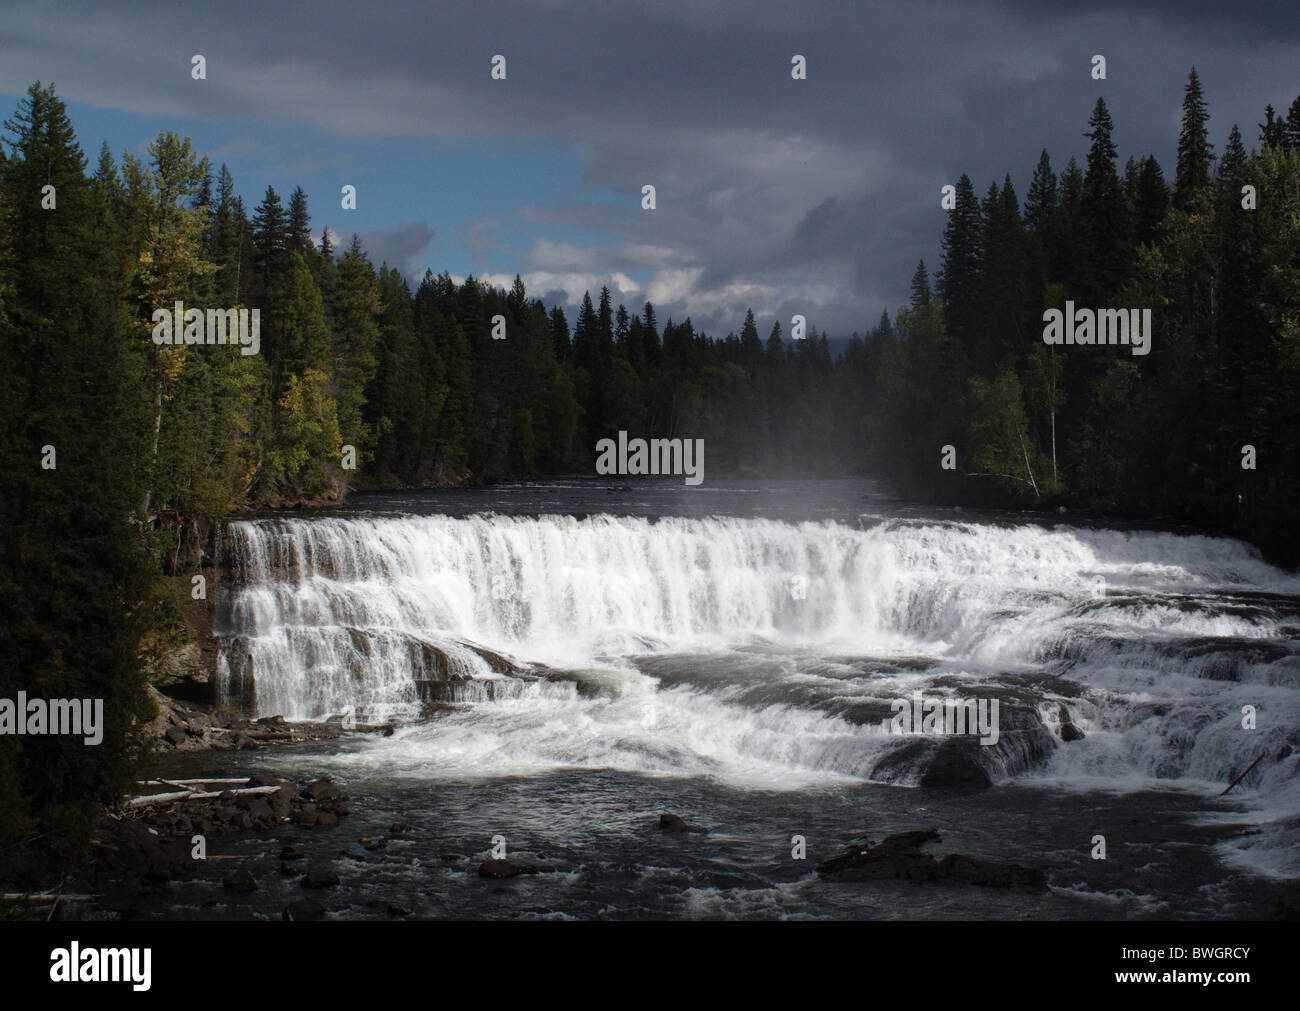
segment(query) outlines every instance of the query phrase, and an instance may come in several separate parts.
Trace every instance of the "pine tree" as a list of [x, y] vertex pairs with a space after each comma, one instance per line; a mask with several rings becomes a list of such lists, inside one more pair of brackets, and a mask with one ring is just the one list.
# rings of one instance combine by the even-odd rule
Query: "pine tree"
[[911, 304], [913, 308], [930, 304], [931, 294], [929, 276], [922, 258], [918, 263], [910, 284]]
[[645, 358], [648, 364], [653, 365], [659, 361], [661, 349], [660, 336], [657, 325], [656, 315], [653, 305], [647, 301], [643, 307], [641, 317], [645, 351]]
[[1053, 223], [1058, 205], [1057, 181], [1047, 149], [1043, 149], [1033, 175], [1024, 205], [1024, 220], [1028, 229], [1042, 237], [1046, 236]]
[[1182, 126], [1179, 141], [1173, 200], [1175, 207], [1183, 211], [1190, 207], [1196, 193], [1209, 185], [1209, 172], [1212, 159], [1212, 146], [1208, 140], [1208, 110], [1195, 67], [1193, 67], [1184, 90]]
[[331, 291], [330, 316], [332, 373], [336, 391], [339, 426], [343, 442], [357, 447], [359, 462], [369, 459], [373, 446], [373, 431], [364, 423], [363, 412], [367, 390], [375, 376], [379, 351], [381, 306], [378, 283], [373, 267], [364, 254], [349, 250], [342, 258], [335, 273]]
[[1300, 96], [1298, 95], [1289, 108], [1282, 134], [1282, 146], [1287, 149], [1300, 150]]
[[1092, 141], [1087, 158], [1082, 197], [1084, 232], [1085, 280], [1080, 293], [1086, 304], [1102, 305], [1118, 296], [1131, 268], [1132, 258], [1132, 243], [1124, 193], [1116, 168], [1117, 151], [1112, 138], [1113, 125], [1104, 100], [1099, 97], [1089, 121], [1090, 130], [1084, 135]]
[[950, 211], [942, 242], [943, 257], [941, 273], [937, 285], [950, 332], [963, 350], [963, 361], [969, 361], [967, 342], [973, 339], [978, 329], [977, 307], [979, 292], [980, 240], [981, 220], [980, 206], [969, 177], [963, 173], [956, 186], [955, 208]]
[[[0, 881], [43, 883], [42, 871], [67, 872], [64, 863], [83, 844], [100, 804], [116, 802], [135, 773], [132, 722], [145, 717], [144, 679], [137, 660], [149, 586], [140, 540], [127, 518], [141, 497], [148, 420], [140, 387], [143, 348], [119, 297], [122, 278], [115, 253], [117, 221], [104, 176], [92, 184], [85, 176], [86, 163], [63, 104], [52, 88], [33, 83], [6, 126], [10, 151], [0, 167], [0, 351], [7, 365], [0, 372], [0, 465], [6, 477], [0, 501], [0, 697], [15, 699], [20, 688], [33, 697], [103, 699], [104, 738], [95, 748], [69, 735], [0, 735]], [[42, 208], [45, 185], [54, 186], [56, 207]], [[52, 470], [41, 466], [49, 446], [55, 454]]]
[[562, 363], [570, 357], [571, 350], [569, 328], [562, 306], [556, 305], [552, 309], [549, 315], [550, 330], [552, 343], [556, 360]]
[[310, 237], [310, 218], [307, 206], [307, 197], [301, 187], [295, 187], [290, 198], [286, 231], [287, 248], [291, 251], [299, 253], [306, 261], [309, 253], [313, 248]]
[[1154, 156], [1148, 156], [1139, 163], [1134, 181], [1129, 192], [1129, 200], [1133, 225], [1133, 239], [1136, 244], [1149, 244], [1154, 241], [1167, 212], [1169, 201], [1169, 192], [1160, 167]]
[[763, 348], [756, 324], [752, 308], [747, 308], [745, 318], [741, 329], [740, 340], [742, 361], [748, 368], [753, 369], [762, 358]]
[[289, 248], [288, 220], [278, 195], [272, 186], [268, 186], [262, 201], [255, 210], [252, 223], [253, 227], [252, 237], [256, 249], [264, 293], [271, 290], [275, 276], [286, 268]]
[[1274, 147], [1283, 147], [1286, 142], [1286, 128], [1285, 121], [1277, 115], [1274, 107], [1270, 104], [1266, 106], [1264, 123], [1259, 124], [1261, 146], [1265, 148]]
[[1086, 222], [1084, 203], [1084, 174], [1072, 156], [1059, 177], [1059, 204], [1057, 216], [1058, 226], [1050, 237], [1049, 263], [1053, 266], [1048, 275], [1049, 280], [1059, 283], [1068, 291], [1078, 291], [1083, 284], [1085, 271], [1085, 246], [1084, 233]]
[[972, 350], [971, 364], [982, 374], [992, 376], [1014, 347], [1023, 346], [1026, 337], [1025, 252], [1024, 231], [1014, 187], [1008, 174], [1001, 188], [991, 185], [981, 208], [981, 258], [977, 304], [981, 327]]

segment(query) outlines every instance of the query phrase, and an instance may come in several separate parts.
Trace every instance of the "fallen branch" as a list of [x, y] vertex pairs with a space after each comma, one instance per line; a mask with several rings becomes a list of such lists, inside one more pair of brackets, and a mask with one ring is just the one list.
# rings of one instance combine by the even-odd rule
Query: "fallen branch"
[[245, 784], [249, 783], [249, 777], [237, 777], [235, 778], [188, 779], [171, 780], [167, 779], [161, 779], [138, 781], [138, 785], [145, 786], [166, 785], [186, 789], [193, 786], [203, 784]]
[[86, 901], [94, 899], [94, 895], [59, 893], [0, 893], [0, 900], [9, 901], [36, 901], [43, 904], [60, 901]]
[[261, 786], [227, 791], [205, 792], [197, 791], [185, 791], [138, 796], [129, 800], [125, 806], [130, 810], [160, 804], [180, 801], [214, 799], [221, 797], [223, 792], [229, 792], [237, 796], [254, 795], [262, 795], [279, 792], [282, 786]]
[[1257, 766], [1264, 756], [1262, 753], [1252, 764], [1226, 788], [1218, 796], [1223, 797], [1236, 786]]

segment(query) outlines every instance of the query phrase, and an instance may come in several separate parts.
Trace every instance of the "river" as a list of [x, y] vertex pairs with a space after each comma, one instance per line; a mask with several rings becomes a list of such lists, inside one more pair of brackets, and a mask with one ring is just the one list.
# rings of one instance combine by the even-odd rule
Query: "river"
[[[379, 916], [366, 902], [387, 899], [421, 916], [482, 918], [1216, 918], [1260, 915], [1279, 876], [1300, 874], [1300, 581], [1236, 540], [1056, 515], [933, 511], [892, 500], [867, 481], [524, 481], [480, 490], [355, 495], [345, 510], [232, 522], [220, 545], [237, 578], [218, 615], [224, 689], [262, 715], [395, 721], [397, 730], [276, 751], [222, 755], [220, 768], [307, 778], [327, 771], [354, 797], [354, 814], [332, 829], [284, 835], [340, 871], [330, 907], [346, 917]], [[811, 868], [855, 839], [922, 827], [941, 831], [935, 850], [1042, 866], [1051, 886], [1041, 893], [945, 884], [823, 882]], [[294, 877], [279, 875], [278, 844], [252, 835], [222, 841], [263, 884], [250, 899], [222, 896], [219, 865], [151, 902], [146, 915], [189, 918], [273, 916], [299, 892]], [[996, 700], [997, 742], [892, 732], [894, 702]], [[499, 883], [477, 877], [495, 842], [510, 858], [554, 868]], [[665, 810], [709, 831], [675, 836], [656, 827]], [[1260, 763], [1228, 797], [1217, 796], [1260, 755]]]

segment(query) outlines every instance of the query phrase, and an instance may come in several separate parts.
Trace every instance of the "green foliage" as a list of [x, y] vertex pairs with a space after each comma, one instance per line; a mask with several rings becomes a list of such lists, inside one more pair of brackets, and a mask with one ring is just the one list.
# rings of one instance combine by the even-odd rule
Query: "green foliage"
[[[1177, 174], [1172, 197], [1154, 157], [1130, 158], [1121, 181], [1109, 110], [1098, 99], [1089, 122], [1086, 174], [1072, 158], [1058, 179], [1045, 151], [1034, 170], [1022, 220], [1017, 218], [1009, 177], [990, 187], [975, 219], [973, 188], [964, 176], [943, 237], [942, 320], [920, 326], [918, 301], [881, 359], [871, 431], [873, 461], [907, 493], [1010, 504], [1068, 501], [1075, 505], [1200, 523], [1252, 538], [1283, 563], [1300, 564], [1300, 537], [1292, 520], [1300, 497], [1300, 475], [1289, 463], [1300, 457], [1298, 316], [1300, 305], [1300, 156], [1271, 106], [1265, 111], [1264, 151], [1247, 153], [1235, 126], [1215, 167], [1207, 130], [1209, 115], [1194, 69], [1186, 88]], [[1045, 346], [1040, 314], [1068, 300], [1084, 308], [1151, 308], [1151, 353], [1135, 357], [1126, 346]], [[957, 446], [962, 479], [948, 483], [936, 463], [941, 444]], [[1244, 185], [1256, 189], [1256, 209], [1242, 208]], [[1255, 447], [1257, 469], [1242, 468], [1246, 446]], [[952, 403], [963, 404], [961, 419], [951, 418]], [[938, 336], [946, 328], [954, 347]]]

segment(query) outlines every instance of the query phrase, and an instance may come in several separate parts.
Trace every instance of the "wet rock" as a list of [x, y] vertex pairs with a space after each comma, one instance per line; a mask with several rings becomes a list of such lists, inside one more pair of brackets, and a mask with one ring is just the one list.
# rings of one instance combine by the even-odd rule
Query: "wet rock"
[[485, 878], [502, 879], [517, 876], [523, 873], [523, 868], [507, 860], [489, 859], [481, 864], [478, 869], [478, 875]]
[[395, 822], [390, 827], [390, 832], [395, 835], [413, 832], [414, 830], [413, 826], [402, 822]]
[[334, 886], [340, 884], [340, 876], [331, 868], [315, 868], [302, 878], [300, 884], [306, 888], [322, 888]]
[[963, 790], [982, 789], [991, 786], [992, 781], [988, 771], [980, 760], [978, 749], [981, 745], [973, 739], [963, 738], [950, 738], [942, 742], [921, 779], [920, 786], [926, 789], [958, 789]]
[[281, 849], [280, 857], [283, 861], [303, 859], [306, 855], [304, 851], [295, 845], [286, 845]]
[[226, 891], [239, 894], [247, 893], [257, 890], [257, 883], [248, 870], [235, 870], [223, 876], [223, 886]]
[[1070, 721], [1069, 711], [1061, 704], [1058, 708], [1058, 718], [1060, 729], [1060, 741], [1067, 743], [1083, 739], [1087, 735]]
[[385, 900], [377, 899], [367, 900], [366, 907], [385, 913], [390, 916], [399, 917], [411, 916], [411, 911]]
[[933, 830], [913, 830], [891, 835], [874, 845], [869, 841], [855, 843], [843, 852], [817, 865], [816, 871], [830, 881], [863, 881], [887, 879], [952, 882], [997, 887], [1020, 887], [1040, 889], [1046, 887], [1046, 878], [1041, 870], [1017, 864], [987, 861], [962, 854], [951, 854], [939, 859], [921, 852], [921, 846], [940, 839], [939, 833]]
[[293, 819], [296, 823], [304, 827], [310, 828], [316, 825], [319, 817], [318, 813], [314, 804], [306, 804], [301, 808], [293, 813]]
[[338, 824], [338, 818], [332, 811], [326, 810], [318, 811], [317, 820], [318, 827], [331, 827]]
[[291, 783], [283, 783], [278, 791], [272, 794], [268, 795], [267, 799], [276, 817], [282, 819], [289, 817], [291, 813], [293, 804], [297, 794], [296, 787]]
[[262, 796], [250, 798], [245, 811], [253, 821], [265, 824], [275, 823], [276, 817], [271, 803]]
[[675, 833], [703, 833], [709, 831], [705, 828], [689, 824], [683, 819], [674, 813], [661, 813], [659, 820], [659, 829]]
[[324, 801], [337, 800], [342, 796], [342, 792], [337, 785], [327, 779], [320, 779], [309, 783], [301, 789], [302, 795], [318, 803]]
[[178, 726], [171, 726], [166, 731], [164, 736], [167, 741], [174, 746], [180, 746], [188, 740], [189, 736], [186, 730]]
[[300, 898], [289, 904], [282, 912], [282, 918], [287, 921], [308, 920], [315, 920], [321, 917], [325, 912], [325, 908], [322, 904], [311, 898]]

